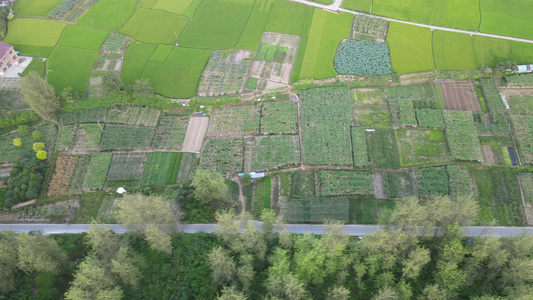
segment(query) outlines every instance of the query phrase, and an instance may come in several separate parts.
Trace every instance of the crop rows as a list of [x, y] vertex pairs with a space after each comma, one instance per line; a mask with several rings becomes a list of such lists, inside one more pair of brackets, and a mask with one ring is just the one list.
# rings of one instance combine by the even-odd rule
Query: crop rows
[[337, 73], [343, 75], [353, 75], [364, 76], [368, 75], [375, 76], [386, 75], [392, 73], [392, 69], [388, 46], [383, 43], [378, 43], [367, 41], [362, 41], [346, 40], [341, 42], [337, 50], [334, 60], [334, 66]]
[[73, 175], [71, 179], [68, 194], [81, 194], [84, 182], [85, 176], [87, 172], [89, 163], [90, 163], [91, 157], [90, 155], [77, 155], [78, 159], [76, 167]]
[[481, 79], [481, 85], [485, 102], [488, 106], [491, 111], [504, 111], [506, 108], [503, 102], [499, 91], [494, 80], [495, 79]]
[[520, 189], [516, 173], [510, 172], [492, 171], [491, 173], [494, 196], [494, 204], [497, 210], [499, 223], [504, 226], [519, 226], [524, 224], [524, 215]]
[[413, 101], [409, 99], [400, 99], [396, 100], [389, 100], [390, 110], [391, 114], [393, 123], [396, 126], [411, 126], [415, 127], [418, 125], [416, 117], [415, 110], [413, 105]]
[[187, 131], [188, 125], [188, 117], [163, 116], [165, 117], [161, 117], [159, 125], [156, 130], [153, 142], [153, 149], [181, 149]]
[[108, 171], [111, 163], [112, 157], [112, 153], [96, 153], [91, 155], [91, 159], [88, 165], [86, 174], [84, 179], [83, 186], [84, 190], [98, 189], [102, 189], [105, 184]]
[[320, 183], [320, 196], [328, 196], [348, 194], [373, 194], [374, 190], [374, 174], [364, 171], [343, 171], [321, 170], [319, 171]]
[[166, 185], [176, 183], [176, 179], [180, 165], [182, 156], [182, 153], [159, 152], [148, 153], [142, 176], [141, 186], [148, 186], [153, 187]]
[[76, 152], [91, 152], [98, 151], [102, 136], [103, 132], [103, 125], [97, 124], [82, 124], [78, 127], [76, 140], [73, 151]]
[[385, 39], [387, 35], [388, 21], [382, 19], [360, 14], [356, 14], [352, 23], [351, 34], [351, 38], [356, 38], [361, 37], [360, 34], [364, 35], [362, 36], [368, 35]]
[[263, 104], [261, 112], [261, 123], [260, 128], [261, 134], [297, 134], [297, 113], [296, 104], [292, 102], [268, 102]]
[[533, 74], [529, 73], [530, 74], [519, 74], [508, 76], [506, 76], [506, 79], [509, 85], [518, 86], [529, 86], [533, 85]]
[[132, 180], [138, 181], [142, 174], [145, 157], [145, 153], [114, 153], [112, 159], [110, 167], [108, 172], [107, 179], [110, 180], [116, 180], [127, 181]]
[[254, 203], [253, 212], [255, 219], [259, 219], [262, 212], [264, 208], [270, 209], [271, 193], [271, 177], [266, 177], [257, 181], [255, 188]]
[[449, 193], [449, 187], [447, 173], [445, 167], [429, 167], [431, 168], [415, 169], [414, 176], [416, 184], [417, 195], [420, 197], [430, 197], [433, 195], [445, 195]]
[[117, 106], [110, 109], [107, 114], [106, 123], [112, 123], [132, 125], [155, 126], [159, 115], [159, 110], [149, 107], [144, 107], [121, 105], [123, 106]]
[[289, 221], [294, 222], [322, 222], [335, 220], [345, 222], [349, 222], [349, 201], [345, 198], [339, 197], [341, 198], [317, 198], [295, 199], [291, 199], [289, 202]]
[[385, 168], [383, 169], [392, 168], [399, 168], [399, 158], [398, 151], [394, 134], [394, 131], [390, 130], [377, 130], [374, 132], [369, 132], [367, 138], [367, 144], [370, 162], [375, 168]]
[[301, 198], [303, 199], [308, 198], [313, 198], [315, 195], [315, 172], [309, 172], [306, 173], [302, 172], [297, 172], [291, 174], [290, 181], [290, 198]]
[[243, 157], [244, 145], [242, 139], [218, 139], [216, 140], [209, 140], [204, 147], [200, 164], [200, 168], [216, 170], [219, 173], [227, 175], [242, 172], [243, 166]]
[[368, 156], [368, 152], [366, 136], [366, 131], [364, 127], [352, 127], [351, 131], [353, 154], [354, 165], [359, 166], [368, 166], [369, 162]]
[[411, 173], [406, 172], [404, 173], [386, 173], [383, 175], [384, 179], [385, 194], [390, 198], [402, 198], [416, 195], [415, 194], [415, 185], [413, 177]]
[[47, 195], [49, 197], [55, 197], [64, 195], [68, 194], [71, 181], [75, 171], [77, 165], [78, 157], [76, 156], [59, 156], [56, 161], [55, 172], [50, 182]]
[[303, 143], [303, 149], [304, 159], [307, 164], [316, 165], [324, 164], [333, 165], [353, 165], [352, 156], [350, 125], [353, 125], [353, 115], [350, 95], [348, 87], [327, 87], [308, 90], [301, 93], [301, 119]]
[[453, 159], [464, 160], [468, 160], [481, 161], [481, 154], [480, 143], [477, 134], [477, 129], [471, 112], [465, 111], [443, 111], [443, 114], [446, 126], [446, 136], [449, 149]]
[[463, 166], [453, 165], [449, 165], [445, 168], [448, 174], [449, 188], [449, 192], [450, 196], [454, 197], [465, 196], [469, 196], [473, 194], [472, 187], [473, 183], [467, 168]]
[[63, 113], [61, 116], [61, 121], [62, 125], [68, 125], [84, 123], [91, 123], [104, 122], [105, 120], [107, 111], [106, 108], [94, 108], [90, 109], [86, 109], [69, 112]]
[[524, 163], [529, 164], [533, 163], [533, 127], [530, 125], [533, 124], [533, 115], [511, 115], [512, 122], [515, 135], [518, 141], [522, 159]]
[[285, 166], [297, 166], [300, 162], [300, 145], [298, 136], [268, 136], [264, 137], [256, 137], [253, 144], [250, 148], [252, 153], [251, 168], [256, 171], [261, 170], [270, 170]]
[[73, 125], [69, 125], [71, 126], [64, 126], [59, 133], [56, 142], [55, 146], [55, 150], [59, 152], [66, 152], [70, 150], [74, 144], [76, 139], [77, 126]]
[[418, 121], [419, 126], [425, 128], [444, 128], [444, 124], [442, 114], [440, 110], [432, 109], [416, 109], [416, 117]]
[[239, 137], [259, 134], [260, 112], [260, 106], [249, 105], [247, 106], [237, 106], [217, 108], [213, 111], [210, 123], [210, 127], [208, 133], [208, 137], [215, 137], [219, 138], [224, 137]]
[[151, 127], [138, 127], [122, 125], [107, 125], [102, 140], [101, 147], [101, 151], [112, 150], [142, 149], [150, 149], [155, 132], [155, 128]]
[[525, 174], [520, 174], [520, 180], [521, 184], [525, 197], [525, 199], [529, 204], [533, 204], [533, 174], [531, 173], [523, 173]]

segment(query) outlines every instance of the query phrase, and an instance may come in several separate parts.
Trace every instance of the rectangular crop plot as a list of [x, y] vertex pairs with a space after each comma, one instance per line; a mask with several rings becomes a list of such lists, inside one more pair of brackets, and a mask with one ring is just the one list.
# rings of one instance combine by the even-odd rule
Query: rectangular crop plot
[[177, 41], [177, 36], [179, 36], [187, 24], [189, 20], [185, 17], [163, 11], [139, 8], [128, 21], [120, 31], [121, 33], [132, 37], [136, 40], [146, 43], [163, 44], [175, 44]]
[[94, 108], [92, 109], [86, 109], [63, 113], [61, 115], [61, 123], [64, 127], [64, 125], [69, 125], [83, 123], [92, 123], [105, 122], [106, 115], [107, 111], [106, 108]]
[[415, 195], [415, 185], [414, 181], [413, 174], [408, 172], [404, 172], [400, 173], [384, 173], [384, 185], [387, 197], [395, 199], [413, 196]]
[[233, 174], [242, 172], [243, 166], [243, 160], [244, 144], [242, 139], [221, 139], [217, 140], [209, 140], [204, 147], [200, 164], [200, 168], [215, 170], [220, 173], [227, 176]]
[[444, 109], [449, 110], [455, 110], [470, 111], [476, 113], [482, 112], [482, 110], [475, 90], [472, 82], [467, 82], [447, 81], [439, 84], [439, 92], [442, 98]]
[[160, 111], [154, 108], [148, 107], [141, 107], [125, 105], [119, 105], [121, 106], [116, 106], [108, 110], [106, 121], [106, 123], [111, 123], [133, 125], [152, 126], [156, 126]]
[[77, 154], [84, 153], [98, 152], [104, 128], [104, 125], [96, 124], [81, 124], [78, 128], [76, 135], [76, 140], [72, 148], [72, 152]]
[[155, 128], [151, 127], [138, 127], [122, 125], [107, 125], [102, 139], [101, 147], [101, 151], [112, 150], [144, 149], [150, 149], [155, 132]]
[[266, 171], [285, 166], [297, 166], [300, 162], [300, 151], [299, 136], [268, 136], [266, 137], [255, 137], [251, 145], [247, 146], [251, 154], [246, 153], [246, 159], [250, 154], [251, 158], [251, 170], [256, 171]]
[[300, 37], [296, 36], [284, 34], [265, 32], [262, 37], [262, 39], [253, 62], [250, 77], [262, 79], [267, 81], [266, 89], [279, 87], [288, 84], [290, 80], [298, 48]]
[[522, 161], [527, 164], [533, 164], [533, 115], [511, 115], [512, 122], [513, 124], [514, 134], [518, 142], [519, 147], [521, 155]]
[[99, 50], [109, 34], [108, 32], [73, 25], [69, 25], [65, 30], [61, 38], [59, 45], [95, 50]]
[[297, 125], [297, 108], [295, 103], [291, 102], [268, 102], [263, 104], [261, 111], [261, 119], [260, 130], [261, 134], [295, 134], [298, 132]]
[[202, 74], [197, 93], [198, 96], [215, 96], [229, 94], [239, 93], [243, 91], [244, 82], [248, 76], [248, 72], [252, 61], [251, 56], [252, 52], [247, 50], [220, 50], [213, 52]]
[[525, 201], [529, 204], [533, 204], [533, 174], [531, 173], [523, 173], [525, 174], [520, 174], [519, 177], [524, 196], [525, 196]]
[[514, 0], [510, 0], [503, 2], [495, 0], [485, 0], [481, 2], [481, 12], [482, 20], [480, 28], [480, 32], [486, 32], [500, 35], [518, 37], [529, 39], [533, 39], [533, 35], [530, 29], [533, 25], [530, 13], [533, 9], [533, 3], [529, 1]]
[[432, 82], [431, 84], [429, 81], [428, 83], [419, 84], [415, 85], [399, 86], [389, 87], [386, 90], [386, 95], [388, 99], [398, 99], [402, 98], [414, 100], [435, 100], [436, 98]]
[[368, 166], [369, 162], [368, 155], [368, 150], [366, 136], [366, 131], [364, 127], [351, 127], [351, 133], [353, 153], [354, 165], [357, 166]]
[[290, 177], [290, 197], [293, 198], [305, 199], [306, 198], [315, 198], [315, 189], [316, 183], [315, 172], [311, 171], [312, 172], [300, 172], [292, 173]]
[[260, 106], [248, 105], [246, 106], [234, 106], [217, 108], [213, 110], [207, 136], [215, 138], [226, 138], [231, 137], [231, 138], [255, 135], [259, 135], [260, 111]]
[[354, 18], [351, 29], [350, 38], [355, 39], [365, 39], [373, 41], [377, 39], [385, 40], [387, 35], [388, 26], [389, 22], [385, 20], [365, 15], [357, 14]]
[[141, 186], [148, 186], [153, 187], [167, 185], [176, 183], [176, 180], [182, 156], [182, 153], [159, 152], [148, 153], [142, 176]]
[[429, 167], [431, 168], [415, 169], [414, 174], [416, 185], [417, 195], [424, 198], [433, 196], [434, 195], [445, 195], [449, 193], [449, 189], [447, 172], [445, 167]]
[[76, 156], [58, 156], [55, 167], [55, 172], [49, 184], [47, 196], [50, 197], [55, 197], [65, 195], [69, 193], [69, 187], [77, 165], [78, 157]]
[[390, 22], [387, 38], [387, 44], [389, 45], [393, 70], [398, 73], [413, 73], [434, 70], [433, 54], [432, 49], [432, 33], [430, 29], [402, 23]]
[[355, 90], [351, 90], [354, 101], [354, 117], [358, 125], [362, 127], [376, 129], [389, 129], [392, 127], [390, 114], [389, 113], [389, 108], [384, 89], [359, 89]]
[[400, 99], [396, 100], [389, 100], [390, 109], [392, 120], [394, 125], [399, 127], [404, 126], [408, 126], [415, 127], [418, 125], [416, 117], [415, 110], [413, 105], [413, 101], [410, 99]]
[[400, 160], [400, 165], [403, 167], [443, 163], [448, 161], [448, 153], [445, 139], [444, 132], [439, 130], [414, 130], [396, 130], [396, 136]]
[[469, 174], [468, 168], [464, 166], [454, 165], [447, 165], [446, 168], [448, 176], [449, 188], [449, 193], [451, 197], [469, 196], [473, 194], [473, 183], [472, 179]]
[[352, 154], [350, 126], [353, 125], [352, 105], [348, 87], [327, 87], [307, 90], [300, 93], [301, 101], [301, 117], [304, 161], [308, 164], [317, 165], [323, 164], [330, 165], [353, 165]]
[[338, 198], [319, 198], [297, 199], [290, 199], [289, 204], [289, 221], [294, 222], [313, 222], [336, 221], [349, 222], [349, 201], [345, 198], [340, 197]]
[[4, 40], [7, 43], [13, 45], [17, 48], [17, 45], [38, 46], [43, 47], [54, 47], [58, 42], [63, 32], [67, 25], [63, 23], [49, 20], [17, 18], [9, 22], [9, 30], [8, 34]]
[[146, 153], [114, 153], [112, 159], [108, 174], [107, 179], [111, 181], [115, 180], [124, 181], [138, 181], [143, 173], [144, 163], [146, 157]]
[[121, 28], [124, 24], [133, 14], [136, 8], [137, 0], [123, 0], [119, 1], [113, 0], [100, 0], [92, 6], [85, 14], [76, 21], [77, 26], [78, 25], [93, 27], [113, 31]]
[[442, 115], [441, 110], [433, 109], [429, 109], [423, 108], [425, 109], [416, 109], [416, 115], [418, 123], [419, 126], [423, 128], [444, 128], [444, 124]]
[[89, 163], [87, 169], [83, 183], [83, 190], [100, 189], [104, 187], [106, 181], [107, 175], [112, 158], [112, 153], [96, 153], [91, 155], [91, 158]]
[[183, 146], [184, 139], [187, 131], [189, 119], [188, 117], [165, 116], [161, 117], [159, 125], [156, 130], [152, 147], [155, 149], [162, 149], [166, 150], [173, 149], [181, 150]]
[[494, 80], [495, 79], [481, 79], [481, 85], [485, 102], [488, 106], [491, 111], [505, 111], [506, 109], [500, 93]]
[[480, 142], [477, 136], [477, 129], [471, 112], [467, 111], [455, 111], [445, 110], [443, 112], [446, 128], [446, 137], [450, 154], [453, 159], [466, 160], [481, 161], [481, 149]]
[[94, 61], [96, 59], [98, 52], [97, 50], [93, 50], [61, 46], [57, 46], [50, 56], [47, 65], [48, 68], [54, 71], [48, 75], [48, 82], [58, 91], [60, 91], [67, 87], [71, 87], [72, 89], [81, 93], [85, 92], [86, 87], [90, 71]]
[[320, 196], [328, 196], [350, 194], [374, 194], [374, 174], [366, 171], [345, 171], [319, 170], [320, 186]]
[[47, 17], [49, 12], [56, 6], [61, 3], [62, 0], [43, 0], [39, 1], [29, 0], [17, 0], [13, 5], [14, 13], [18, 16], [36, 16]]
[[458, 33], [438, 30], [433, 30], [433, 46], [435, 66], [437, 70], [474, 70], [478, 69], [475, 58], [471, 37], [469, 34]]
[[367, 144], [369, 156], [370, 163], [376, 168], [380, 169], [395, 168], [399, 168], [399, 162], [398, 149], [396, 143], [395, 135], [393, 130], [377, 130], [373, 132], [367, 132]]

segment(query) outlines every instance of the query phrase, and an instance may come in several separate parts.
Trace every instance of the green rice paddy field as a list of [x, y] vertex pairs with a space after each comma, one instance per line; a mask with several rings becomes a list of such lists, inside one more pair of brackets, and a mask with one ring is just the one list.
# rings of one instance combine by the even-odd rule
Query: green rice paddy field
[[[148, 79], [156, 93], [173, 98], [186, 98], [194, 96], [200, 77], [212, 50], [235, 48], [256, 51], [264, 32], [276, 32], [301, 36], [291, 80], [331, 78], [337, 75], [332, 63], [338, 44], [349, 36], [353, 15], [348, 13], [336, 14], [285, 0], [140, 0], [138, 8], [136, 0], [99, 0], [71, 25], [65, 23], [44, 19], [61, 0], [18, 0], [13, 8], [18, 17], [9, 23], [9, 32], [4, 42], [13, 44], [22, 55], [51, 58], [46, 68], [47, 79], [58, 91], [69, 86], [80, 93], [86, 90], [90, 71], [98, 51], [110, 32], [119, 32], [130, 37], [132, 41], [126, 52], [121, 74], [123, 81], [129, 85], [141, 78]], [[499, 61], [514, 61], [520, 64], [533, 62], [533, 44], [434, 30], [390, 21], [387, 40], [395, 73], [410, 73], [434, 70], [473, 70], [483, 66], [494, 67]], [[343, 8], [422, 23], [533, 39], [533, 19], [526, 14], [533, 9], [533, 1], [510, 0], [503, 2], [499, 0], [408, 0], [404, 1], [386, 0], [344, 0]]]

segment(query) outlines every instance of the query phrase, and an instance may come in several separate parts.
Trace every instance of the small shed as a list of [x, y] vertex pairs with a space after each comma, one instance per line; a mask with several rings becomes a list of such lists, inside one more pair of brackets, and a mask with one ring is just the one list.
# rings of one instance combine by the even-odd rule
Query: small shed
[[[256, 179], [265, 177], [266, 175], [265, 173], [261, 173], [252, 172], [248, 173], [245, 174], [249, 174], [251, 177], [251, 179]], [[238, 176], [242, 178], [242, 176], [246, 173], [239, 173]]]
[[531, 64], [527, 65], [518, 65], [516, 70], [514, 71], [520, 73], [525, 73], [532, 72], [533, 70], [533, 65]]

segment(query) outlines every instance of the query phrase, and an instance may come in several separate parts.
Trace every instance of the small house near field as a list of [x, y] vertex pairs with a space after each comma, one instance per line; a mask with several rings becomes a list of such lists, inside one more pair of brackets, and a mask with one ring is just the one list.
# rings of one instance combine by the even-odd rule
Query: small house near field
[[0, 41], [0, 75], [5, 76], [6, 74], [10, 69], [17, 61], [19, 57], [15, 51], [13, 46]]

